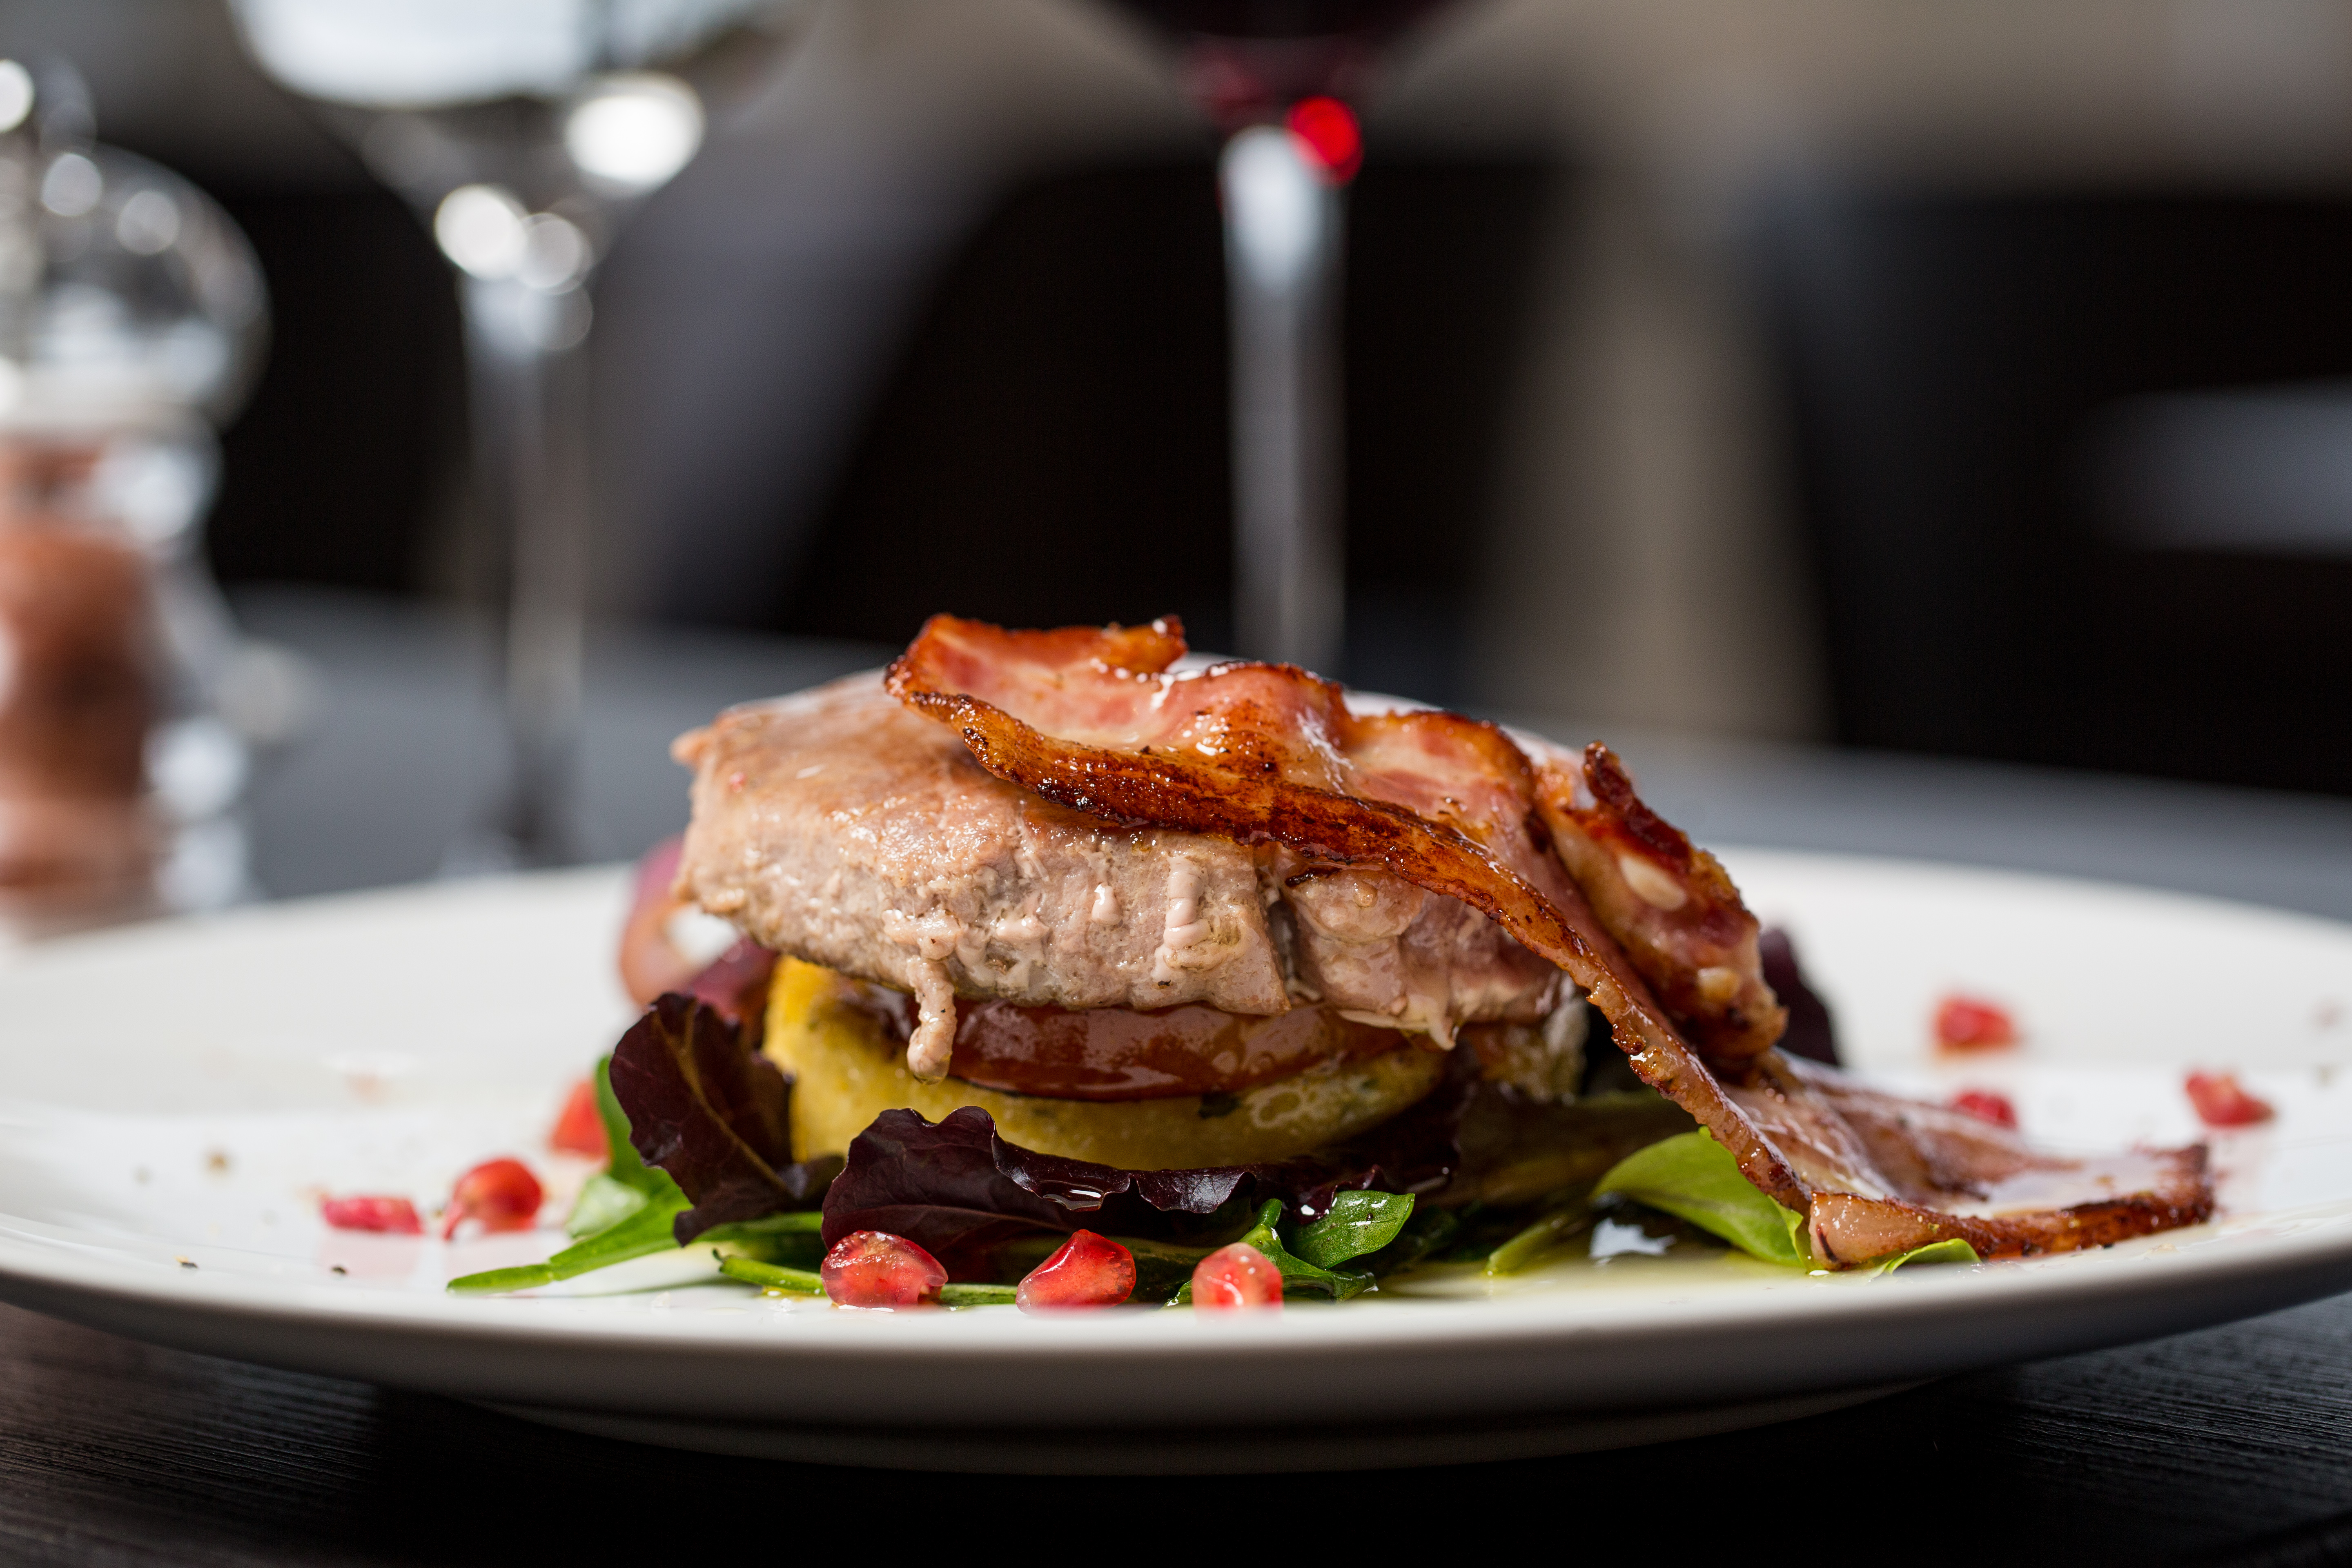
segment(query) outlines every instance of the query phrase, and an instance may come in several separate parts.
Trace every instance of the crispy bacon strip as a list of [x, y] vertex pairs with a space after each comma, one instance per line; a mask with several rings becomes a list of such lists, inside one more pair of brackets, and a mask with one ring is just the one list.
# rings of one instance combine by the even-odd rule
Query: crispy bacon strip
[[[1548, 755], [1546, 781], [1497, 728], [1444, 712], [1354, 716], [1338, 687], [1289, 666], [1228, 663], [1194, 675], [1167, 673], [1182, 648], [1180, 626], [1022, 633], [938, 616], [887, 673], [887, 689], [916, 710], [956, 729], [982, 767], [1051, 801], [1108, 819], [1281, 846], [1314, 864], [1374, 868], [1481, 911], [1591, 994], [1642, 1079], [1695, 1115], [1767, 1195], [1810, 1216], [1816, 1256], [1839, 1267], [1958, 1235], [1989, 1256], [2068, 1249], [2201, 1219], [2211, 1211], [2202, 1148], [2138, 1158], [2140, 1169], [2053, 1160], [1769, 1049], [1782, 1016], [1756, 973], [1754, 925], [1719, 867], [1643, 807], [1606, 748], [1589, 752], [1576, 774]], [[1696, 997], [1702, 1036], [1717, 1044], [1720, 1078], [1680, 1030], [1628, 947], [1645, 952], [1665, 985]], [[1622, 893], [1656, 910], [1690, 916], [1662, 924], [1621, 907], [1625, 947], [1594, 910]], [[1685, 892], [1682, 905], [1643, 895], [1632, 845]], [[1713, 952], [1742, 975], [1715, 997], [1688, 961]], [[1554, 816], [1574, 842], [1555, 859], [1538, 836]], [[1593, 864], [1593, 884], [1569, 879], [1580, 857]], [[2029, 1189], [2040, 1206], [2010, 1213]]]
[[2087, 1159], [2061, 1158], [2032, 1149], [2011, 1131], [1955, 1110], [1874, 1090], [1827, 1067], [1772, 1052], [1754, 1084], [1727, 1091], [1786, 1150], [1799, 1140], [1783, 1130], [1788, 1120], [1804, 1120], [1817, 1129], [1832, 1119], [1847, 1135], [1851, 1165], [1807, 1173], [1815, 1190], [1808, 1216], [1816, 1255], [1832, 1265], [1861, 1263], [1947, 1238], [1965, 1239], [1982, 1258], [2009, 1257], [2077, 1250], [2210, 1219], [2215, 1206], [2204, 1145]]
[[1597, 741], [1579, 758], [1546, 745], [1539, 748], [1535, 799], [1558, 854], [1627, 956], [1716, 1067], [1736, 1071], [1780, 1040], [1788, 1015], [1762, 976], [1758, 923], [1718, 861], [1644, 805], [1615, 753]]

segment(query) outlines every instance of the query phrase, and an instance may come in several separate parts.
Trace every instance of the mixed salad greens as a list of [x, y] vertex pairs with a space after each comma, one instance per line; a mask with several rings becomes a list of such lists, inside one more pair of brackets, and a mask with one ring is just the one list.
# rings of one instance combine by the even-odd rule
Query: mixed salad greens
[[[1807, 1270], [1814, 1264], [1802, 1217], [1759, 1193], [1705, 1129], [1666, 1132], [1656, 1107], [1632, 1094], [1603, 1095], [1583, 1110], [1587, 1144], [1616, 1157], [1599, 1173], [1523, 1194], [1442, 1207], [1419, 1201], [1456, 1174], [1496, 1112], [1465, 1065], [1422, 1103], [1357, 1142], [1302, 1159], [1257, 1165], [1135, 1172], [1038, 1153], [1004, 1142], [986, 1111], [968, 1106], [934, 1123], [910, 1110], [887, 1110], [854, 1142], [845, 1159], [793, 1162], [788, 1130], [790, 1082], [757, 1051], [756, 1030], [696, 997], [663, 996], [597, 1068], [593, 1080], [610, 1163], [583, 1186], [565, 1225], [574, 1242], [542, 1263], [468, 1275], [449, 1283], [456, 1293], [499, 1293], [545, 1286], [635, 1258], [709, 1247], [719, 1275], [778, 1294], [826, 1295], [823, 1261], [847, 1237], [876, 1237], [908, 1244], [948, 1279], [925, 1298], [950, 1307], [1013, 1303], [1021, 1281], [1077, 1235], [1100, 1234], [1133, 1260], [1132, 1301], [1188, 1306], [1202, 1260], [1240, 1243], [1278, 1270], [1283, 1298], [1343, 1301], [1410, 1268], [1472, 1266], [1492, 1276], [1516, 1275], [1591, 1246], [1599, 1226], [1636, 1226], [1644, 1250], [1726, 1245], [1764, 1263]], [[1966, 1242], [1944, 1241], [1883, 1261], [1881, 1271], [1915, 1263], [1977, 1260]]]

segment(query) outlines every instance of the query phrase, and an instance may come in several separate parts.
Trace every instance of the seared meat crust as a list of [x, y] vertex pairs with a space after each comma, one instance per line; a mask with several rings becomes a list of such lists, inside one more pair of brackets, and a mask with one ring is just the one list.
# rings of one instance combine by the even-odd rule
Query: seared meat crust
[[792, 697], [736, 709], [677, 742], [673, 754], [695, 770], [692, 818], [681, 860], [680, 890], [771, 949], [913, 993], [927, 1025], [936, 1016], [952, 1039], [954, 995], [1072, 1007], [1160, 1007], [1195, 1002], [1245, 1015], [1283, 1012], [1289, 1005], [1251, 852], [1225, 838], [1114, 825], [1051, 804], [983, 772], [953, 732], [908, 711], [868, 674]]

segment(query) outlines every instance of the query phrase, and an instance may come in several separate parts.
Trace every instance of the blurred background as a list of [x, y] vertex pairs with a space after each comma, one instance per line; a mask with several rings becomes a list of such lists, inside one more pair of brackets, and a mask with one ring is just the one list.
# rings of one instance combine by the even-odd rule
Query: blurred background
[[[2352, 0], [2002, 0], [1934, 8], [1859, 0], [1465, 0], [1398, 11], [1333, 80], [1362, 128], [1331, 299], [1345, 616], [1335, 671], [1360, 684], [1569, 731], [1657, 737], [1658, 757], [1790, 758], [1824, 747], [2347, 797], [2352, 783]], [[557, 858], [635, 854], [685, 811], [662, 742], [716, 707], [877, 661], [939, 608], [1026, 626], [1183, 615], [1198, 647], [1236, 647], [1234, 381], [1217, 116], [1168, 28], [1095, 0], [803, 0], [763, 22], [775, 42], [714, 95], [691, 162], [582, 226], [592, 249], [562, 284], [593, 302], [574, 519], [590, 630]], [[498, 791], [497, 624], [512, 570], [467, 458], [487, 393], [468, 357], [462, 259], [373, 142], [266, 70], [229, 8], [212, 0], [5, 0], [0, 55], [78, 72], [95, 140], [184, 176], [242, 231], [267, 289], [267, 343], [222, 430], [199, 555], [248, 636], [239, 862], [196, 902], [431, 875]], [[2169, 835], [2247, 795], [2188, 796]]]

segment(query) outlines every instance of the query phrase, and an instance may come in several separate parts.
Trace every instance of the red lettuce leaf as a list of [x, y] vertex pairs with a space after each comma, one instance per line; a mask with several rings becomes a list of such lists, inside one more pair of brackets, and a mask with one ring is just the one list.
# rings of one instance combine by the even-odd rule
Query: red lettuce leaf
[[1307, 1157], [1248, 1165], [1137, 1172], [1040, 1153], [1003, 1141], [987, 1112], [974, 1106], [959, 1109], [936, 1124], [908, 1110], [887, 1110], [851, 1143], [845, 1165], [824, 1196], [824, 1240], [828, 1247], [854, 1230], [879, 1230], [908, 1237], [937, 1256], [953, 1275], [982, 1269], [989, 1250], [1021, 1235], [1079, 1228], [1148, 1238], [1184, 1239], [1276, 1197], [1306, 1221], [1319, 1217], [1340, 1189], [1427, 1193], [1444, 1186], [1458, 1164], [1457, 1130], [1474, 1088], [1468, 1052], [1459, 1052], [1463, 1064], [1417, 1105], [1358, 1139]]
[[1780, 1051], [1833, 1066], [1840, 1065], [1833, 1024], [1827, 1004], [1808, 984], [1791, 939], [1784, 930], [1774, 928], [1760, 932], [1759, 950], [1763, 977], [1789, 1013], [1787, 1026], [1778, 1045]]
[[667, 1171], [695, 1205], [677, 1216], [673, 1232], [681, 1246], [716, 1225], [816, 1205], [839, 1163], [832, 1160], [797, 1163], [791, 1160], [788, 1081], [759, 1053], [757, 1023], [740, 1024], [698, 997], [671, 992], [661, 995], [616, 1046], [609, 1071], [614, 1096], [630, 1121], [629, 1142], [646, 1163]]
[[778, 954], [744, 937], [694, 976], [687, 984], [685, 993], [718, 1009], [722, 1015], [753, 1030], [755, 1046]]

